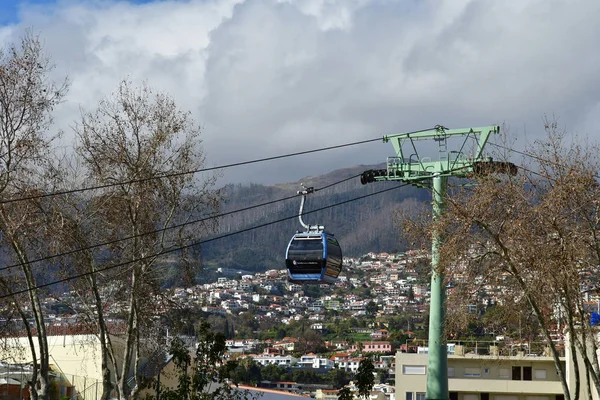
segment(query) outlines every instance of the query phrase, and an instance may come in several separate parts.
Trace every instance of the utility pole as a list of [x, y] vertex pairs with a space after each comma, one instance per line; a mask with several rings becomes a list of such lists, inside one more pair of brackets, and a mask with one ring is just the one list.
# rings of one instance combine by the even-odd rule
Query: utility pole
[[[459, 129], [449, 129], [438, 125], [434, 129], [410, 133], [386, 135], [382, 138], [385, 143], [391, 142], [397, 155], [387, 158], [386, 169], [365, 171], [361, 176], [361, 183], [366, 184], [371, 182], [392, 180], [406, 182], [419, 187], [430, 187], [432, 191], [433, 220], [438, 220], [444, 211], [449, 177], [464, 178], [469, 176], [493, 173], [505, 173], [516, 174], [517, 169], [514, 164], [506, 162], [497, 162], [483, 156], [483, 150], [491, 134], [499, 133], [499, 126]], [[439, 251], [443, 241], [442, 235], [438, 232], [434, 232], [432, 239], [431, 267], [432, 271], [431, 283], [426, 400], [448, 400], [447, 347], [443, 336], [445, 319], [445, 294], [444, 275], [439, 268]], [[432, 161], [430, 157], [423, 156], [417, 149], [416, 142], [424, 140], [433, 140], [437, 145], [438, 160]], [[457, 139], [460, 146], [456, 151], [448, 151], [448, 140]]]

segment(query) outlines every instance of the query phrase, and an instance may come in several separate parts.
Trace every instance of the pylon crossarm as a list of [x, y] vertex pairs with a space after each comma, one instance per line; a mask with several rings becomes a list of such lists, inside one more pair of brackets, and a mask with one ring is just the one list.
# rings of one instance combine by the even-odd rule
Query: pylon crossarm
[[383, 136], [383, 140], [386, 144], [390, 140], [394, 145], [393, 140], [400, 139], [406, 139], [410, 138], [414, 140], [423, 140], [433, 138], [439, 138], [452, 136], [473, 134], [481, 136], [482, 141], [479, 147], [480, 151], [484, 147], [489, 137], [492, 133], [499, 133], [499, 126], [495, 125], [489, 126], [471, 128], [449, 129], [439, 125], [435, 128], [430, 130], [422, 131], [415, 133], [407, 133], [391, 134]]
[[[499, 132], [499, 126], [495, 125], [475, 128], [449, 129], [438, 125], [432, 130], [412, 133], [387, 135], [383, 137], [384, 142], [391, 142], [395, 151], [395, 156], [387, 158], [386, 169], [365, 171], [361, 177], [361, 182], [364, 184], [375, 181], [398, 180], [422, 186], [423, 179], [437, 175], [443, 177], [459, 177], [464, 178], [476, 174], [502, 172], [514, 173], [515, 167], [505, 164], [501, 165], [489, 158], [483, 156], [483, 150], [491, 134]], [[439, 159], [432, 161], [430, 157], [422, 157], [419, 153], [415, 144], [416, 141], [431, 139], [438, 143], [438, 151]], [[454, 151], [448, 151], [448, 139], [455, 137], [465, 137], [458, 150]], [[474, 141], [474, 150], [470, 157], [465, 156], [464, 151], [469, 141]], [[407, 158], [406, 146], [411, 153]]]
[[386, 173], [376, 180], [381, 180], [400, 179], [409, 181], [415, 179], [421, 180], [425, 177], [433, 177], [434, 174], [438, 174], [441, 176], [467, 176], [474, 161], [468, 160], [455, 161], [450, 166], [446, 161], [409, 162], [403, 163], [399, 157], [388, 157]]
[[[406, 160], [403, 148], [407, 140], [410, 140], [413, 150], [417, 153], [414, 142], [422, 140], [433, 139], [439, 142], [444, 141], [453, 137], [460, 136], [473, 137], [476, 141], [476, 149], [472, 158], [474, 160], [480, 160], [483, 155], [483, 149], [492, 133], [499, 133], [499, 126], [496, 125], [472, 128], [448, 129], [438, 125], [435, 129], [414, 133], [406, 133], [386, 135], [383, 138], [384, 143], [391, 142], [394, 148], [397, 157]], [[464, 148], [465, 142], [458, 153], [457, 159]]]

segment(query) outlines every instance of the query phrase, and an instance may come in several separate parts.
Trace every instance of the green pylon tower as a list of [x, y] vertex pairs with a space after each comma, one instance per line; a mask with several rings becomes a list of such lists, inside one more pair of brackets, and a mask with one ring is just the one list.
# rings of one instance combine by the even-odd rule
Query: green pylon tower
[[[361, 176], [361, 183], [393, 180], [406, 182], [421, 187], [432, 187], [433, 220], [441, 216], [445, 208], [445, 199], [449, 177], [465, 178], [471, 175], [498, 172], [516, 174], [516, 166], [507, 162], [495, 162], [483, 156], [483, 150], [491, 134], [499, 133], [499, 126], [491, 126], [461, 129], [448, 129], [438, 125], [434, 129], [412, 133], [385, 135], [383, 141], [392, 143], [396, 156], [388, 157], [386, 169], [365, 171]], [[431, 266], [432, 270], [431, 285], [426, 400], [448, 400], [447, 347], [443, 336], [445, 316], [445, 296], [444, 275], [438, 270], [439, 250], [443, 239], [439, 233], [434, 233], [432, 240]], [[430, 157], [422, 157], [417, 150], [416, 141], [431, 140], [437, 143], [438, 161], [432, 161]], [[448, 140], [456, 139], [460, 147], [455, 151], [448, 151]], [[469, 150], [473, 154], [466, 154]]]

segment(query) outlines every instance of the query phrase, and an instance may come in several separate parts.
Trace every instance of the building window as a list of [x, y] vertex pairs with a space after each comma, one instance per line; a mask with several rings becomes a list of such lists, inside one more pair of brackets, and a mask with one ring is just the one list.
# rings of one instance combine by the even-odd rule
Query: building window
[[513, 366], [512, 369], [512, 380], [521, 380], [521, 367], [519, 366]]
[[402, 370], [404, 375], [425, 375], [426, 373], [426, 367], [424, 366], [404, 365], [403, 364]]
[[480, 369], [478, 368], [465, 368], [465, 371], [464, 376], [467, 377], [480, 377], [481, 375]]
[[454, 377], [454, 368], [452, 367], [448, 367], [448, 377]]
[[413, 393], [411, 392], [406, 392], [406, 396], [405, 399], [408, 400], [413, 400]]
[[[532, 381], [532, 366], [522, 366], [524, 367], [516, 366], [512, 366], [512, 380], [517, 380]], [[544, 378], [540, 378], [541, 380], [545, 378], [545, 370], [540, 370], [540, 376], [544, 376]], [[538, 370], [536, 370], [536, 375], [537, 373]], [[537, 374], [536, 378], [537, 380]]]
[[490, 396], [489, 393], [481, 393], [480, 396], [480, 400], [490, 400]]
[[523, 380], [527, 381], [531, 381], [532, 379], [532, 367], [530, 366], [524, 366], [523, 369]]
[[499, 377], [499, 378], [503, 378], [505, 379], [509, 378], [509, 370], [505, 368], [500, 368], [498, 373]]
[[416, 399], [414, 400], [425, 400], [425, 395], [427, 394], [423, 393], [416, 393]]
[[534, 371], [534, 375], [536, 380], [542, 380], [546, 379], [547, 373], [548, 372], [544, 369], [537, 369], [535, 370]]

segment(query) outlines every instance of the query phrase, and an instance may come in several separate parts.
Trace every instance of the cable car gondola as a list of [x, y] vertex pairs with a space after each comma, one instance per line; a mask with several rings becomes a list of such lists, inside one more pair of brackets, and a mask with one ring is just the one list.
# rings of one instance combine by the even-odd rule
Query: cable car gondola
[[298, 232], [291, 238], [286, 251], [286, 266], [288, 273], [288, 278], [290, 282], [301, 283], [335, 283], [342, 268], [342, 254], [340, 246], [333, 234], [324, 231], [324, 227], [318, 225], [310, 226], [304, 223], [302, 219], [302, 212], [306, 194], [314, 192], [314, 188], [307, 188], [297, 193], [303, 195], [300, 207], [299, 215], [300, 223], [307, 230], [304, 232]]

